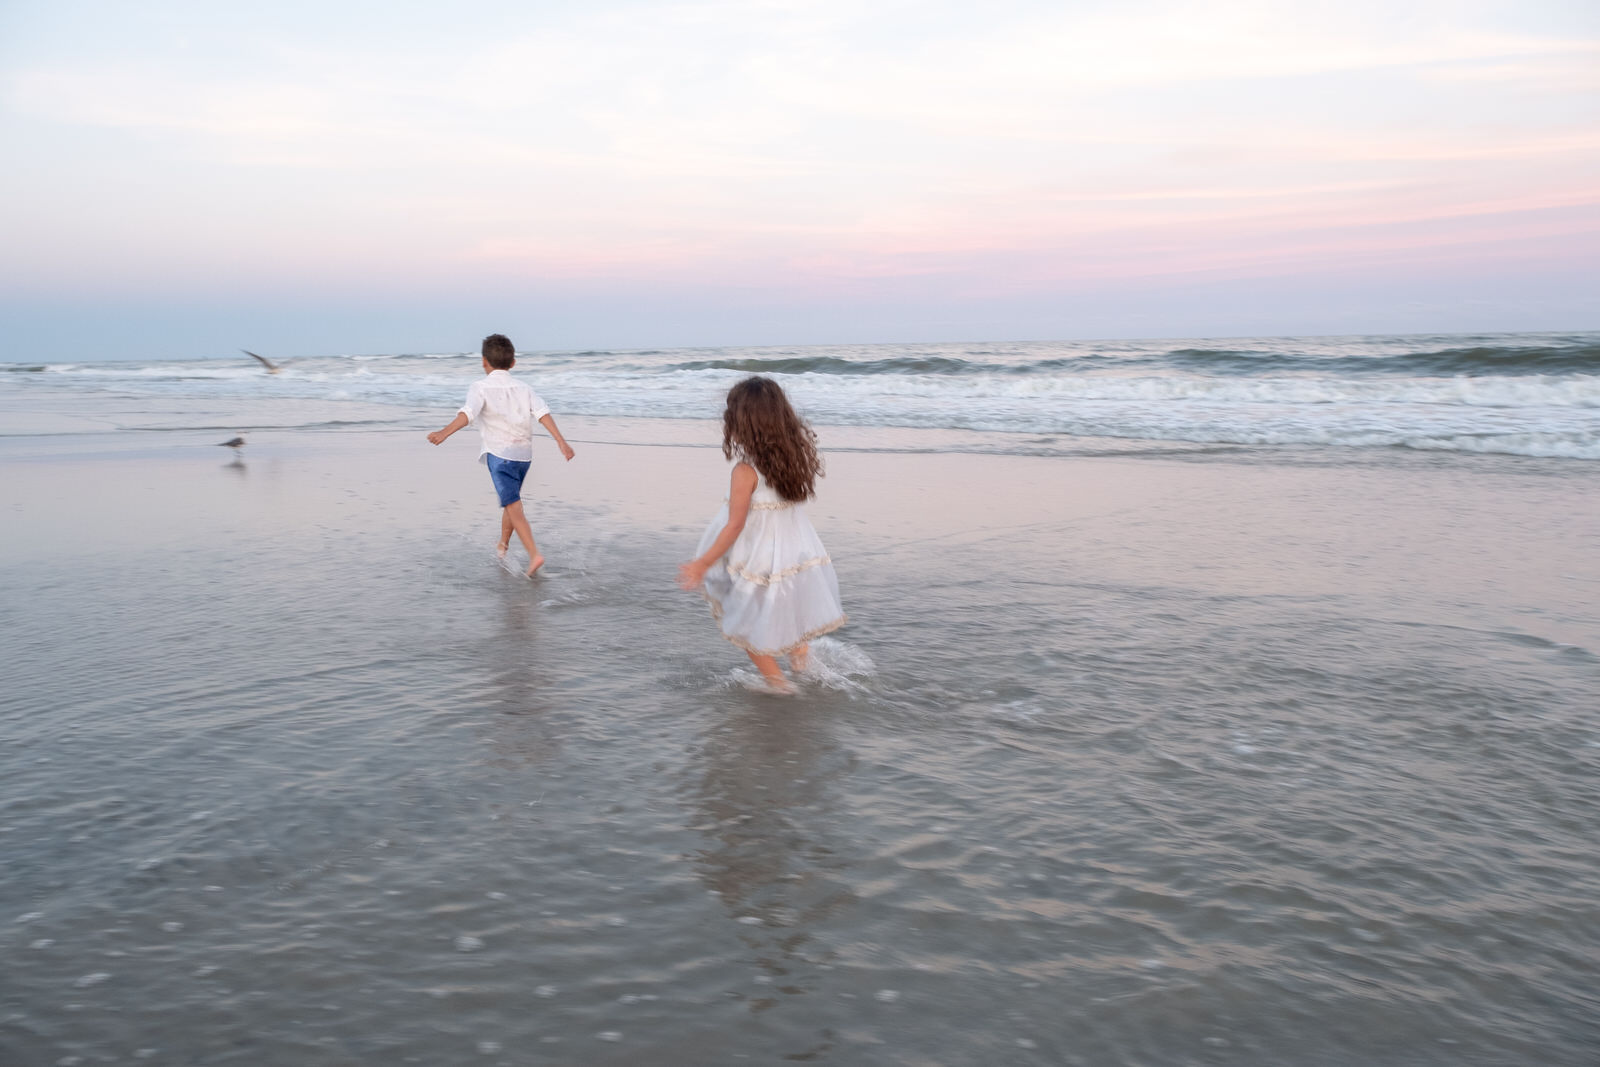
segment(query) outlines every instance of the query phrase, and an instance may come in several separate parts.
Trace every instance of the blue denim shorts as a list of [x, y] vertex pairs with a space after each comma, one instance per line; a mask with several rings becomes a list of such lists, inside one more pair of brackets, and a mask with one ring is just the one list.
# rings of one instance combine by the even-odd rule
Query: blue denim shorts
[[520, 500], [521, 487], [530, 467], [530, 462], [509, 460], [487, 453], [484, 458], [501, 506], [505, 507]]

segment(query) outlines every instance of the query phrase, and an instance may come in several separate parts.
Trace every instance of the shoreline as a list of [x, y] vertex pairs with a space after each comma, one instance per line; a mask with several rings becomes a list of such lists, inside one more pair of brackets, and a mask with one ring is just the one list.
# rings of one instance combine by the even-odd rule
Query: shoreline
[[[1596, 520], [1600, 467], [1533, 458], [1408, 455], [1400, 462], [1362, 462], [1365, 456], [1222, 454], [1086, 456], [886, 449], [883, 433], [833, 449], [823, 431], [828, 471], [810, 508], [826, 542], [872, 555], [906, 544], [1003, 544], [1011, 536], [1022, 559], [1051, 555], [1037, 538], [1051, 530], [1063, 537], [1060, 567], [1084, 581], [1156, 581], [1232, 595], [1344, 596], [1389, 605], [1427, 603], [1466, 623], [1475, 611], [1503, 620], [1547, 617], [1552, 639], [1600, 651], [1600, 628], [1589, 609], [1600, 571], [1584, 546]], [[424, 523], [440, 532], [484, 527], [495, 515], [473, 442], [462, 438], [435, 449], [418, 429], [257, 433], [239, 457], [215, 447], [211, 430], [0, 439], [1, 485], [16, 524], [8, 556], [31, 546], [48, 554], [70, 552], [103, 509], [126, 513], [135, 529], [180, 536], [184, 527], [260, 516], [279, 536], [291, 535], [298, 523], [327, 523], [332, 515], [292, 488], [374, 502], [387, 522], [399, 521], [393, 498], [441, 515]], [[538, 440], [527, 494], [534, 504], [648, 531], [697, 531], [725, 492], [720, 442], [694, 439], [715, 426], [574, 418], [568, 436], [580, 454], [569, 466]], [[100, 487], [77, 500], [47, 503], [61, 480]]]

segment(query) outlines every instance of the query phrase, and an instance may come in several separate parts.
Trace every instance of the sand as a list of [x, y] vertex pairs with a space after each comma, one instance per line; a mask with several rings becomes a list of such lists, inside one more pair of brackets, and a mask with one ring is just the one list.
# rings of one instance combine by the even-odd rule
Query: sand
[[724, 490], [712, 424], [562, 418], [576, 461], [539, 451], [527, 496], [549, 573], [531, 582], [494, 561], [497, 512], [467, 438], [434, 449], [414, 432], [255, 432], [238, 458], [217, 447], [223, 428], [96, 431], [43, 419], [0, 441], [6, 687], [0, 698], [1, 949], [8, 959], [0, 1053], [19, 1064], [159, 1051], [172, 1062], [716, 1062], [787, 1057], [846, 1063], [1583, 1063], [1598, 1040], [1588, 963], [1600, 949], [1591, 830], [1600, 808], [1596, 473], [1584, 464], [1423, 454], [1229, 451], [1131, 457], [1041, 457], [926, 451], [928, 435], [823, 430], [830, 471], [811, 515], [834, 555], [852, 625], [818, 649], [827, 674], [788, 701], [750, 691], [748, 666], [672, 577]]

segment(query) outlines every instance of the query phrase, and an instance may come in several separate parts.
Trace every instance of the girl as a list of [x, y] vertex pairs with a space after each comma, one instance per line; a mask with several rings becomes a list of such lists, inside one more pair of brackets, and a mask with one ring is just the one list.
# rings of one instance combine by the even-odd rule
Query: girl
[[727, 640], [745, 650], [772, 690], [789, 694], [795, 690], [776, 662], [782, 654], [796, 672], [806, 669], [810, 640], [845, 624], [832, 562], [801, 505], [815, 492], [815, 479], [823, 474], [814, 431], [794, 411], [778, 383], [764, 377], [751, 377], [735, 385], [728, 393], [724, 417], [723, 455], [734, 462], [727, 501], [701, 538], [697, 557], [679, 567], [679, 585], [688, 591], [700, 586]]

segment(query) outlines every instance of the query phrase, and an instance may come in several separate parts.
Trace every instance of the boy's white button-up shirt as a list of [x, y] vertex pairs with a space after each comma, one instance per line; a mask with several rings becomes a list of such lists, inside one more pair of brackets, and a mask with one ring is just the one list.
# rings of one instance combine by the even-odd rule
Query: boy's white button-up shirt
[[461, 412], [479, 429], [481, 437], [480, 460], [486, 462], [485, 456], [492, 454], [503, 459], [524, 462], [531, 461], [533, 428], [539, 419], [550, 413], [549, 408], [531, 387], [515, 379], [505, 370], [495, 370], [470, 385]]

